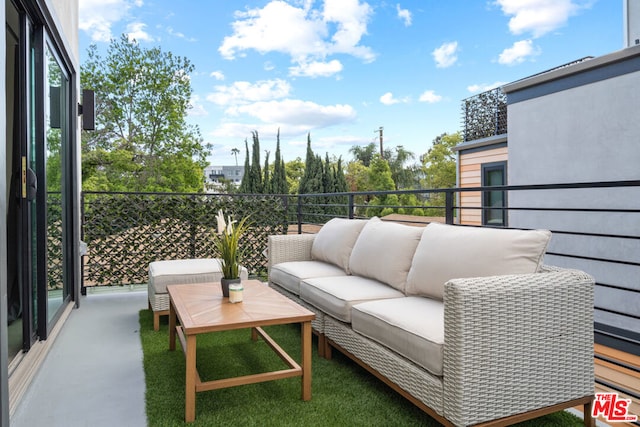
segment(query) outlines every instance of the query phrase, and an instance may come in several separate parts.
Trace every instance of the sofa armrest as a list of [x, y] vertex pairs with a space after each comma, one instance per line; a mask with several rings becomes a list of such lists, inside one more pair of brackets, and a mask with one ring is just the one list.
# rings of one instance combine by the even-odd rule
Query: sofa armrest
[[267, 255], [268, 259], [268, 271], [274, 265], [282, 262], [293, 261], [306, 261], [311, 260], [311, 248], [316, 235], [314, 234], [294, 234], [290, 235], [272, 235], [268, 237]]
[[445, 416], [457, 425], [467, 425], [515, 414], [587, 396], [594, 394], [593, 326], [594, 279], [585, 273], [575, 270], [546, 269], [540, 273], [451, 280], [445, 286], [444, 302], [445, 306], [444, 393]]

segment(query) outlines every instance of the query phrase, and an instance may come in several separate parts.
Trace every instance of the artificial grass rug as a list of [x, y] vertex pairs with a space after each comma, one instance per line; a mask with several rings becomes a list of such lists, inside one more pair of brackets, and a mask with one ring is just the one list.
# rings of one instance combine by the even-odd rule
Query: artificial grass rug
[[[312, 399], [306, 402], [301, 400], [301, 382], [299, 377], [204, 392], [196, 394], [196, 421], [188, 424], [184, 422], [184, 384], [185, 360], [179, 341], [174, 352], [168, 350], [168, 322], [161, 323], [160, 331], [153, 331], [153, 317], [151, 311], [143, 309], [140, 313], [140, 332], [143, 351], [146, 388], [146, 410], [149, 427], [180, 426], [224, 426], [228, 425], [257, 426], [440, 426], [437, 422], [346, 357], [334, 350], [332, 360], [318, 358], [315, 338], [312, 365]], [[197, 336], [197, 368], [203, 381], [287, 368], [263, 340], [251, 341], [249, 330], [238, 330]], [[300, 361], [300, 326], [295, 324], [263, 328], [296, 361]], [[527, 427], [539, 426], [556, 427], [582, 425], [582, 420], [566, 412], [560, 412], [520, 424]]]

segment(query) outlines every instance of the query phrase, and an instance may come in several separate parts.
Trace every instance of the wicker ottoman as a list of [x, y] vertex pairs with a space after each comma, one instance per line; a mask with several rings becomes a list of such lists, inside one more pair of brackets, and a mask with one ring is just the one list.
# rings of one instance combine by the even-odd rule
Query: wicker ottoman
[[[222, 276], [218, 259], [214, 258], [209, 258], [205, 259], [168, 260], [151, 262], [149, 266], [148, 295], [150, 308], [154, 314], [154, 330], [159, 330], [159, 321], [160, 315], [169, 315], [169, 296], [167, 292], [167, 286], [177, 284], [194, 284], [215, 282], [219, 282]], [[240, 276], [244, 280], [248, 279], [248, 273], [245, 267], [241, 267]]]

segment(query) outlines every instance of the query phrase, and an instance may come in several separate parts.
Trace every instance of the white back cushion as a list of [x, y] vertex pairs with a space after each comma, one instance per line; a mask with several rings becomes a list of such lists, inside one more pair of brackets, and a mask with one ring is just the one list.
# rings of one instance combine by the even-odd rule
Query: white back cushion
[[403, 292], [405, 291], [406, 280], [415, 249], [420, 239], [423, 228], [382, 221], [377, 218], [371, 218], [363, 228], [356, 242], [352, 252], [349, 264], [352, 274], [374, 279], [387, 284]]
[[450, 279], [512, 274], [524, 274], [537, 272], [542, 263], [544, 254], [552, 233], [547, 230], [513, 230], [457, 226], [432, 223], [425, 228], [415, 253], [407, 279], [406, 294], [425, 296], [442, 300], [444, 293], [444, 285]]
[[317, 234], [313, 242], [311, 252], [312, 259], [322, 261], [333, 264], [341, 268], [349, 275], [349, 259], [355, 243], [362, 229], [367, 222], [366, 220], [335, 218], [324, 224]]

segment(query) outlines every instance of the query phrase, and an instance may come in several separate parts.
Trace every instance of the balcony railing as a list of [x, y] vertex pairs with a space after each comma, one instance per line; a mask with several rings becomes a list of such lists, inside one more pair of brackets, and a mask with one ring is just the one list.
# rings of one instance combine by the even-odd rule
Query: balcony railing
[[[640, 180], [628, 181], [398, 191], [294, 195], [159, 194], [151, 193], [83, 193], [83, 239], [90, 249], [83, 261], [83, 286], [140, 284], [147, 282], [149, 262], [160, 259], [178, 259], [216, 256], [211, 234], [219, 208], [236, 217], [250, 215], [254, 228], [244, 241], [246, 255], [244, 263], [253, 277], [266, 277], [267, 259], [264, 253], [268, 234], [314, 232], [332, 217], [364, 218], [394, 213], [393, 219], [411, 225], [423, 225], [431, 221], [458, 223], [464, 210], [497, 210], [505, 212], [506, 224], [512, 228], [547, 228], [554, 234], [545, 259], [548, 264], [584, 270], [596, 278], [595, 332], [597, 342], [640, 356], [640, 315], [637, 308], [640, 303], [640, 214]], [[507, 206], [458, 205], [461, 192], [484, 192], [505, 191]], [[411, 204], [401, 202], [411, 199]]]

